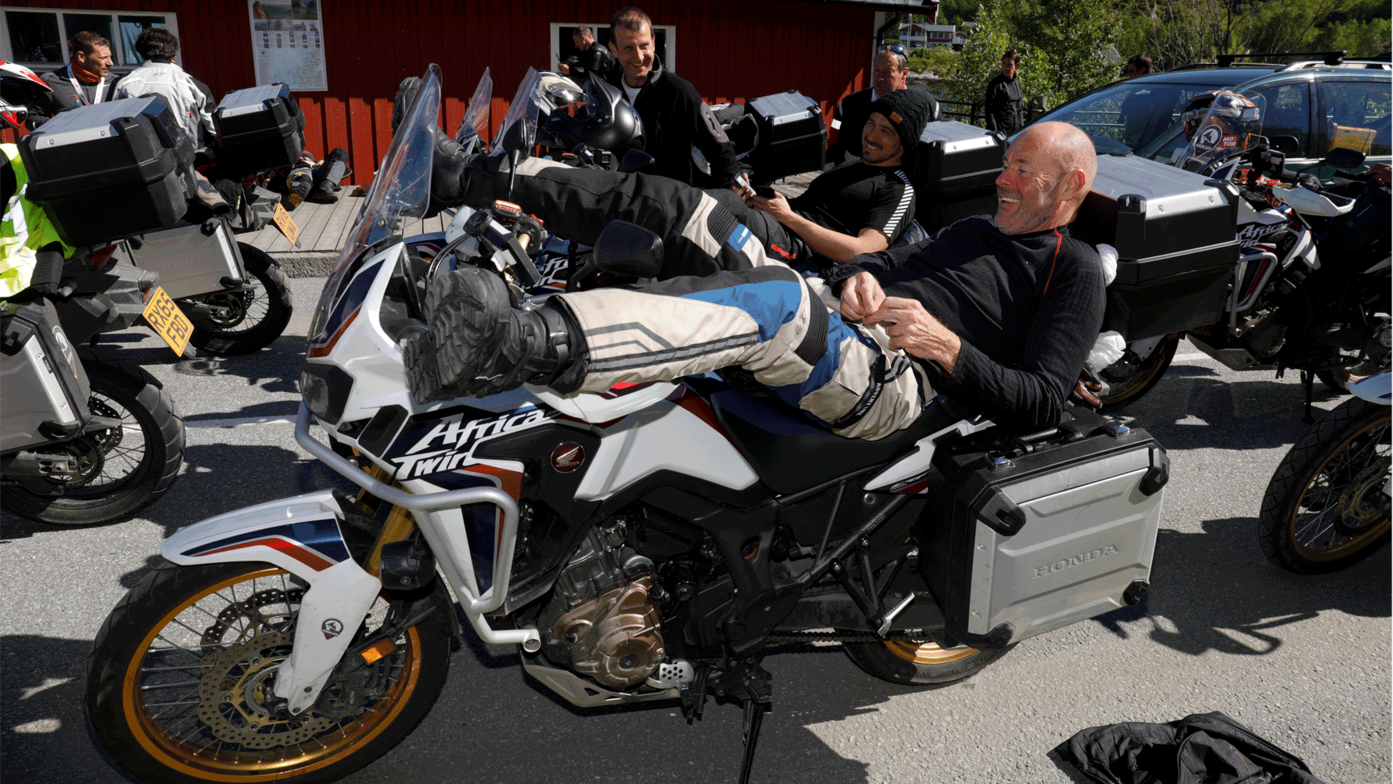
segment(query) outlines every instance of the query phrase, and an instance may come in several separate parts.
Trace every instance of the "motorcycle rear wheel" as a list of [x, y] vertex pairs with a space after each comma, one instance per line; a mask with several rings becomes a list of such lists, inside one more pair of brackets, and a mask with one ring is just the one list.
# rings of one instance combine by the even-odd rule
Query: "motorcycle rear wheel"
[[1123, 357], [1100, 373], [1100, 377], [1108, 384], [1107, 393], [1098, 395], [1104, 411], [1115, 411], [1138, 400], [1152, 389], [1159, 381], [1174, 359], [1180, 337], [1179, 332], [1164, 337], [1146, 357], [1139, 357], [1128, 347]]
[[1326, 415], [1300, 437], [1276, 469], [1265, 494], [1259, 518], [1260, 541], [1265, 554], [1279, 567], [1300, 574], [1317, 574], [1338, 571], [1366, 558], [1388, 537], [1390, 529], [1389, 498], [1382, 493], [1390, 471], [1390, 408], [1352, 397]]
[[976, 649], [963, 645], [944, 649], [932, 641], [911, 641], [844, 643], [845, 654], [858, 666], [875, 677], [897, 684], [945, 684], [963, 679], [975, 674], [1010, 651], [1014, 645], [998, 649]]
[[84, 434], [75, 440], [40, 451], [80, 451], [79, 457], [87, 472], [66, 482], [53, 482], [53, 494], [36, 493], [22, 486], [7, 486], [0, 495], [0, 501], [6, 509], [41, 522], [60, 525], [92, 525], [125, 519], [161, 496], [175, 480], [184, 459], [185, 427], [172, 401], [159, 382], [132, 362], [101, 359], [87, 353], [81, 362], [89, 380], [91, 392], [89, 403], [92, 414], [121, 419], [122, 427]]
[[[396, 648], [374, 664], [367, 686], [380, 692], [336, 719], [312, 708], [295, 717], [277, 713], [269, 697], [277, 666], [290, 654], [303, 586], [283, 570], [266, 564], [239, 563], [184, 567], [165, 562], [127, 594], [101, 627], [88, 660], [85, 706], [89, 731], [117, 766], [149, 782], [324, 782], [337, 780], [379, 758], [403, 739], [428, 713], [443, 687], [449, 664], [449, 637], [433, 618], [395, 637]], [[331, 680], [324, 690], [330, 701], [348, 699], [352, 692]], [[368, 617], [367, 628], [379, 628], [387, 603], [380, 600]]]
[[293, 309], [287, 276], [267, 253], [244, 243], [237, 243], [246, 269], [255, 282], [250, 292], [220, 292], [195, 298], [207, 303], [222, 305], [230, 314], [226, 319], [214, 322], [203, 319], [193, 321], [194, 329], [189, 341], [201, 351], [219, 355], [235, 355], [252, 353], [268, 345], [281, 335], [289, 323]]

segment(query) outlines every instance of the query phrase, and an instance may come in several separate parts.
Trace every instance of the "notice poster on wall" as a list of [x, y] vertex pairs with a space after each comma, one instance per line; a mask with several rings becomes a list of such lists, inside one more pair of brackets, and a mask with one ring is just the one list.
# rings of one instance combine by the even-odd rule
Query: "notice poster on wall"
[[294, 91], [327, 91], [320, 0], [249, 0], [257, 86], [283, 81]]

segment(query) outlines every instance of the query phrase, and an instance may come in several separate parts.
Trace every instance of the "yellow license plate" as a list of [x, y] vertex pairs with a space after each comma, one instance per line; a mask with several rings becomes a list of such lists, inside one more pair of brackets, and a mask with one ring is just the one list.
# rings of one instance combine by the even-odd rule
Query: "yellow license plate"
[[161, 287], [156, 287], [145, 306], [143, 316], [153, 329], [170, 347], [178, 355], [182, 356], [194, 328], [190, 321]]
[[282, 205], [277, 204], [275, 208], [273, 220], [276, 225], [282, 232], [290, 243], [294, 246], [298, 247], [298, 238], [300, 229], [290, 214], [286, 211]]

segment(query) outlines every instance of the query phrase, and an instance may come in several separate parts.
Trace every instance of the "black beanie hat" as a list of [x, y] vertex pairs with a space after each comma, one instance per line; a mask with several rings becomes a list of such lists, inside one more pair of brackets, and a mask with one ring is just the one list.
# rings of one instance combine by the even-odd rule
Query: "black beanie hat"
[[870, 107], [870, 113], [879, 113], [889, 121], [898, 133], [907, 158], [912, 156], [921, 135], [934, 112], [934, 99], [922, 91], [905, 89], [890, 92], [872, 103]]

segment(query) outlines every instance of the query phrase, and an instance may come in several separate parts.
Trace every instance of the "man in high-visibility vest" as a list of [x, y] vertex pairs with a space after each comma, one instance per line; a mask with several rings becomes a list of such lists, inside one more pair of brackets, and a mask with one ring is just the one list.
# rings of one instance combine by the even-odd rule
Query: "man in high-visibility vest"
[[[35, 283], [42, 285], [56, 285], [64, 258], [72, 253], [73, 248], [62, 242], [43, 209], [26, 199], [28, 177], [16, 145], [0, 143], [0, 195], [3, 199], [4, 211], [0, 219], [0, 298], [11, 297]], [[0, 60], [0, 128], [17, 130], [23, 126], [29, 105], [51, 88], [27, 67]]]

